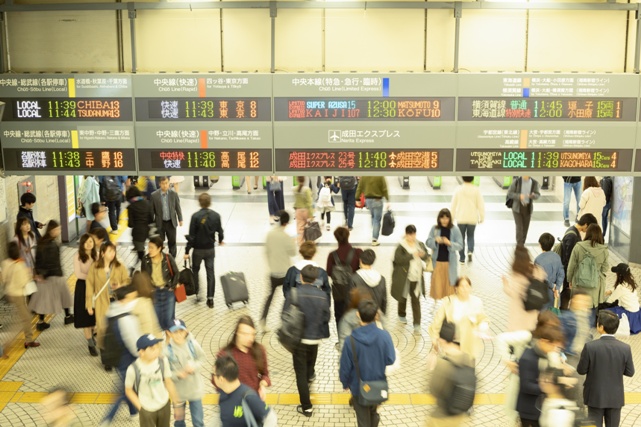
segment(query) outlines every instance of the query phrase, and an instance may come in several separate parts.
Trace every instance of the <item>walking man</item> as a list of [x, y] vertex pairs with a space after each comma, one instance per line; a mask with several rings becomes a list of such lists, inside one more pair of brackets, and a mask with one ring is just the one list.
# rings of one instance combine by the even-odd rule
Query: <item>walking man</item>
[[379, 246], [378, 238], [381, 230], [381, 222], [383, 214], [384, 198], [389, 205], [389, 196], [385, 176], [368, 176], [361, 178], [357, 186], [356, 195], [360, 197], [361, 193], [365, 195], [366, 205], [370, 212], [372, 220], [372, 246]]
[[349, 390], [352, 395], [352, 402], [356, 415], [358, 427], [377, 427], [381, 418], [377, 412], [378, 405], [372, 405], [362, 401], [360, 394], [360, 381], [386, 381], [385, 368], [395, 362], [396, 356], [392, 340], [390, 334], [376, 325], [378, 307], [376, 303], [370, 300], [363, 300], [359, 303], [357, 315], [360, 320], [361, 326], [353, 331], [344, 344], [340, 360], [340, 380], [345, 390]]
[[463, 247], [459, 252], [459, 263], [464, 264], [466, 259], [465, 254], [466, 235], [467, 237], [467, 251], [468, 261], [472, 261], [475, 241], [474, 238], [476, 225], [484, 222], [485, 208], [483, 198], [478, 187], [473, 182], [475, 177], [471, 176], [462, 176], [463, 184], [457, 188], [453, 196], [451, 204], [451, 212], [461, 232], [463, 239]]
[[568, 227], [570, 226], [569, 215], [569, 210], [572, 192], [574, 192], [575, 199], [576, 203], [576, 210], [577, 216], [579, 211], [579, 202], [581, 195], [582, 190], [581, 177], [579, 176], [562, 176], [564, 184], [563, 214], [564, 220], [564, 225]]
[[183, 226], [183, 217], [178, 194], [169, 188], [169, 181], [168, 177], [164, 176], [159, 179], [160, 184], [160, 188], [152, 193], [151, 198], [153, 217], [157, 227], [157, 231], [163, 241], [167, 240], [170, 254], [175, 258], [177, 253], [176, 242], [176, 230], [178, 225]]
[[515, 178], [508, 191], [508, 199], [512, 199], [512, 210], [516, 227], [516, 240], [517, 246], [524, 246], [526, 241], [532, 213], [533, 211], [533, 201], [540, 198], [539, 183], [529, 176], [524, 176]]
[[194, 275], [196, 291], [196, 303], [200, 302], [199, 288], [199, 272], [202, 261], [204, 260], [207, 279], [207, 306], [212, 309], [214, 305], [213, 301], [215, 290], [215, 276], [214, 265], [216, 233], [218, 236], [218, 241], [219, 245], [224, 245], [223, 241], [224, 235], [220, 215], [216, 212], [209, 208], [211, 205], [211, 196], [207, 193], [201, 193], [198, 198], [201, 209], [193, 215], [190, 222], [189, 233], [187, 237], [184, 259], [189, 259], [189, 252], [193, 247], [192, 262], [192, 266]]
[[353, 228], [353, 223], [355, 211], [355, 203], [356, 189], [358, 182], [356, 176], [339, 176], [339, 185], [341, 192], [346, 227], [351, 231]]

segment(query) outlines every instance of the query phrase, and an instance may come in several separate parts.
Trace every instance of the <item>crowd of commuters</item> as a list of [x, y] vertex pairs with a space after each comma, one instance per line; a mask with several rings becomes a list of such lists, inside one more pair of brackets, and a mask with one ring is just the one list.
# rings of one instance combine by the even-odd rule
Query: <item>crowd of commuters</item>
[[[170, 426], [184, 427], [187, 408], [194, 427], [204, 427], [202, 366], [209, 357], [183, 320], [176, 319], [174, 290], [181, 282], [176, 257], [176, 227], [183, 224], [180, 200], [166, 178], [159, 178], [159, 188], [148, 197], [121, 177], [87, 178], [80, 196], [91, 206], [93, 222], [80, 238], [74, 259], [75, 293], [72, 299], [62, 269], [59, 243], [60, 225], [54, 219], [44, 225], [33, 220], [34, 194], [25, 194], [17, 219], [14, 239], [8, 244], [8, 259], [2, 262], [2, 278], [10, 302], [15, 306], [25, 337], [24, 348], [40, 346], [33, 338], [29, 310], [38, 315], [37, 330], [50, 328], [44, 316], [64, 312], [64, 322], [82, 330], [91, 356], [99, 356], [106, 370], [115, 369], [120, 379], [119, 398], [105, 416], [102, 426], [111, 424], [121, 403], [127, 403], [130, 416], [139, 416], [140, 426]], [[510, 374], [505, 407], [510, 420], [523, 426], [571, 426], [582, 419], [590, 419], [597, 425], [618, 426], [624, 399], [623, 377], [635, 374], [630, 346], [616, 339], [620, 315], [639, 312], [638, 287], [627, 263], [611, 267], [600, 224], [607, 225], [608, 196], [594, 177], [585, 177], [576, 223], [571, 227], [564, 209], [564, 220], [569, 227], [557, 245], [549, 232], [539, 236], [541, 252], [534, 260], [525, 245], [534, 202], [540, 195], [538, 182], [529, 176], [516, 178], [507, 194], [516, 224], [517, 243], [510, 271], [503, 277], [503, 288], [508, 298], [507, 329], [495, 341]], [[330, 337], [331, 312], [337, 327], [340, 357], [337, 377], [350, 396], [358, 427], [379, 426], [378, 406], [387, 398], [387, 370], [398, 358], [389, 332], [387, 279], [376, 270], [377, 256], [375, 250], [355, 248], [349, 243], [354, 208], [345, 208], [345, 224], [334, 229], [337, 248], [328, 254], [325, 269], [314, 260], [318, 246], [304, 238], [304, 230], [316, 206], [328, 221], [335, 205], [331, 194], [343, 191], [343, 200], [352, 201], [363, 195], [372, 218], [372, 246], [378, 245], [384, 201], [390, 201], [384, 176], [323, 181], [316, 202], [305, 178], [300, 176], [294, 194], [298, 235], [294, 239], [285, 232], [291, 217], [285, 210], [271, 212], [276, 225], [268, 234], [265, 246], [269, 269], [270, 287], [258, 328], [250, 316], [240, 316], [227, 344], [217, 352], [211, 382], [220, 394], [220, 423], [225, 427], [249, 425], [248, 416], [259, 425], [276, 425], [276, 412], [264, 403], [271, 383], [267, 349], [256, 340], [258, 331], [268, 332], [267, 315], [277, 288], [283, 286], [284, 312], [295, 306], [304, 317], [300, 339], [291, 356], [300, 402], [296, 410], [306, 418], [315, 414], [309, 388], [317, 378], [318, 344]], [[471, 416], [474, 385], [469, 383], [490, 328], [482, 299], [473, 294], [472, 280], [459, 274], [459, 264], [473, 261], [475, 226], [485, 221], [484, 201], [471, 177], [465, 177], [449, 208], [441, 208], [423, 243], [414, 224], [407, 227], [393, 254], [390, 294], [397, 302], [398, 323], [407, 324], [407, 303], [410, 299], [414, 332], [421, 334], [421, 296], [435, 300], [428, 330], [432, 345], [430, 389], [438, 403], [427, 424], [431, 426], [460, 426]], [[207, 280], [207, 305], [213, 308], [215, 244], [223, 245], [224, 236], [220, 217], [212, 208], [209, 194], [199, 195], [200, 209], [191, 218], [184, 260], [192, 259], [195, 276], [204, 260]], [[129, 270], [117, 257], [116, 246], [99, 220], [119, 210], [123, 199], [129, 203], [129, 223], [140, 264], [138, 271]], [[547, 285], [547, 292], [535, 309], [529, 305], [538, 282]], [[58, 389], [49, 396], [52, 406], [66, 395]], [[606, 274], [615, 273], [615, 288], [606, 288]], [[576, 182], [566, 177], [567, 202]], [[36, 287], [27, 304], [25, 296], [32, 280]], [[100, 201], [100, 187], [107, 196], [105, 209]], [[429, 295], [424, 273], [431, 273]], [[123, 197], [115, 202], [115, 184]], [[95, 182], [99, 191], [99, 201], [95, 201]], [[602, 337], [592, 340], [594, 331]]]

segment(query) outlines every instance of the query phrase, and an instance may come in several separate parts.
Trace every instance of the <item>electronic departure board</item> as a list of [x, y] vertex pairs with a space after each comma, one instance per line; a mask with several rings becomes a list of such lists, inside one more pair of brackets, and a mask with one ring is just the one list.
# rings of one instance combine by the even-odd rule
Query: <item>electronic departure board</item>
[[[200, 174], [208, 170], [225, 171], [272, 171], [272, 79], [270, 74], [226, 74], [199, 74], [149, 75], [139, 74], [134, 76], [134, 87], [136, 122], [135, 127], [140, 173], [154, 174], [159, 171], [170, 170], [175, 174]], [[208, 169], [209, 160], [217, 165]], [[167, 155], [176, 156], [170, 160]], [[201, 155], [196, 154], [201, 149]]]
[[151, 172], [163, 172], [167, 174], [174, 174], [176, 170], [198, 173], [209, 172], [240, 171], [251, 173], [272, 171], [272, 151], [267, 149], [246, 150], [232, 149], [195, 149], [190, 150], [168, 149], [164, 150], [142, 149], [138, 151], [140, 169]]
[[590, 172], [602, 172], [630, 171], [632, 164], [632, 150], [527, 150], [457, 149], [456, 170], [460, 172], [505, 171], [531, 172], [544, 171], [565, 171], [570, 170]]
[[308, 170], [331, 171], [341, 172], [350, 171], [365, 175], [387, 171], [399, 174], [406, 172], [428, 172], [451, 171], [453, 164], [453, 149], [428, 150], [406, 149], [393, 149], [385, 150], [367, 149], [345, 150], [312, 150], [276, 149], [275, 156], [276, 170], [303, 171]]
[[5, 169], [9, 173], [20, 173], [53, 174], [61, 172], [75, 172], [79, 174], [100, 171], [104, 173], [135, 174], [136, 170], [132, 82], [129, 74], [58, 74], [18, 75], [12, 74], [0, 76], [0, 101], [7, 103], [0, 125], [0, 137], [4, 154]]

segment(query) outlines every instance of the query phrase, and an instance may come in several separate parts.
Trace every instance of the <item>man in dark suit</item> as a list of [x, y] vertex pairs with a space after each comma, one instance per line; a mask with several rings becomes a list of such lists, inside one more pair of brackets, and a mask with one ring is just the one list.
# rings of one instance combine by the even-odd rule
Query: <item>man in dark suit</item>
[[152, 193], [151, 197], [152, 211], [153, 217], [159, 234], [162, 239], [167, 240], [170, 254], [175, 258], [177, 250], [176, 245], [176, 230], [178, 225], [183, 226], [183, 217], [179, 197], [177, 193], [169, 189], [169, 178], [165, 176], [160, 178], [160, 188]]
[[603, 309], [598, 313], [597, 331], [601, 334], [600, 338], [586, 344], [581, 354], [577, 369], [577, 373], [587, 376], [584, 385], [584, 402], [588, 407], [589, 416], [598, 426], [602, 426], [605, 419], [605, 427], [618, 427], [620, 422], [621, 409], [624, 404], [624, 394], [623, 375], [630, 377], [634, 375], [634, 365], [630, 346], [617, 340], [614, 336], [619, 324], [619, 320], [615, 313]]

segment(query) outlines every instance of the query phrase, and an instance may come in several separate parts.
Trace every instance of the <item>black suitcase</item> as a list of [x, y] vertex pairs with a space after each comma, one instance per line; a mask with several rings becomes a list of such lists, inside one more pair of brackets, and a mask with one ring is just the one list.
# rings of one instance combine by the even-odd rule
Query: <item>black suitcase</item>
[[234, 303], [241, 302], [247, 305], [249, 298], [248, 291], [245, 279], [244, 273], [240, 272], [228, 272], [220, 278], [225, 298], [225, 302], [229, 309]]

